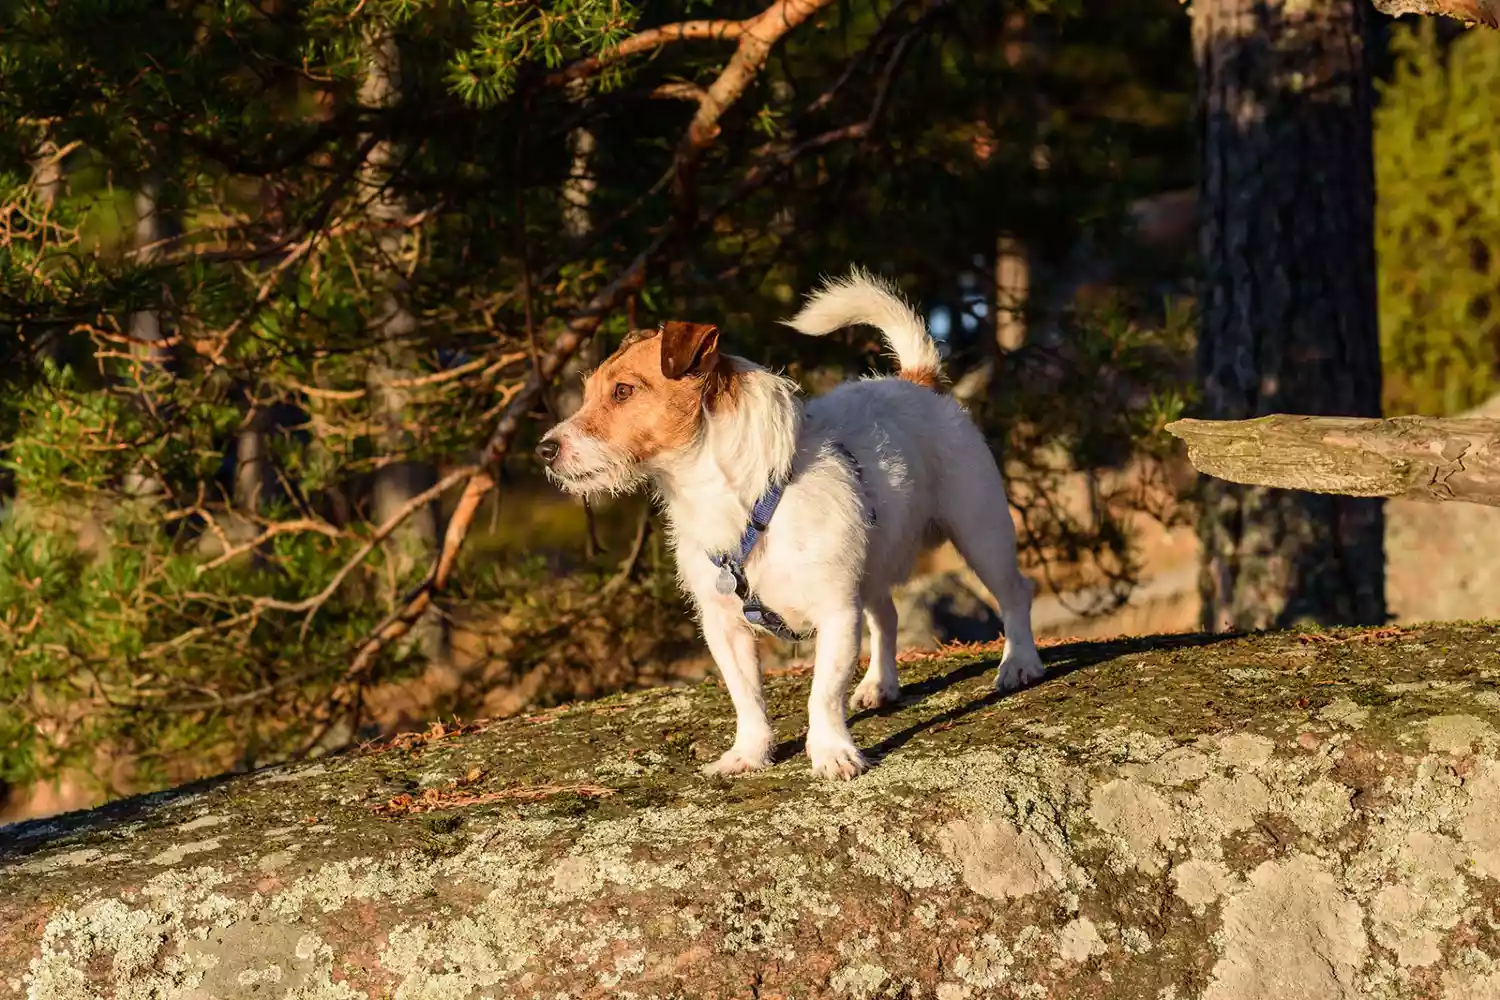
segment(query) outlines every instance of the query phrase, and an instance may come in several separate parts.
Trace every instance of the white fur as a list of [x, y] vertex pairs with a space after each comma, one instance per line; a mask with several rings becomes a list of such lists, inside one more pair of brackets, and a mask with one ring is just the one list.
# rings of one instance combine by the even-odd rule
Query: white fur
[[645, 481], [644, 473], [623, 453], [609, 442], [583, 434], [571, 435], [565, 458], [546, 469], [548, 477], [568, 492], [587, 496], [605, 493], [617, 495], [631, 492]]
[[804, 335], [823, 336], [849, 325], [864, 324], [880, 329], [901, 370], [926, 369], [935, 373], [941, 370], [941, 357], [922, 320], [892, 284], [855, 266], [846, 278], [826, 280], [823, 288], [812, 295], [799, 313], [785, 323]]
[[[773, 478], [790, 477], [780, 504], [745, 566], [752, 590], [797, 631], [818, 630], [806, 746], [815, 773], [830, 777], [852, 778], [868, 767], [847, 728], [846, 697], [859, 655], [863, 619], [873, 633], [871, 664], [851, 698], [855, 708], [874, 708], [900, 697], [895, 658], [896, 612], [889, 592], [908, 577], [922, 548], [937, 534], [949, 538], [1001, 605], [1007, 642], [995, 686], [1008, 692], [1040, 678], [1043, 670], [1031, 632], [1032, 585], [1020, 573], [1002, 476], [982, 436], [954, 399], [895, 377], [847, 382], [804, 406], [793, 383], [740, 358], [731, 358], [740, 378], [732, 406], [705, 413], [704, 428], [694, 445], [653, 459], [639, 470], [589, 470], [593, 483], [624, 483], [641, 473], [653, 480], [670, 526], [680, 579], [698, 608], [707, 644], [726, 681], [738, 718], [734, 746], [707, 771], [729, 775], [769, 765], [775, 739], [764, 705], [755, 636], [736, 597], [718, 594], [710, 553], [736, 550], [751, 507]], [[815, 335], [855, 322], [876, 322], [903, 366], [938, 369], [938, 356], [921, 320], [888, 286], [858, 271], [817, 293], [789, 325]], [[547, 436], [565, 437], [575, 449], [582, 435], [564, 423]], [[852, 452], [864, 476], [861, 484], [835, 444]]]

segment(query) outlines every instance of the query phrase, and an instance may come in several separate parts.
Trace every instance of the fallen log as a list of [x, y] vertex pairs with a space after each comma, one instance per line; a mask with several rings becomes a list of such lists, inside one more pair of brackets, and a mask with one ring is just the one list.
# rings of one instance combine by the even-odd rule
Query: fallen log
[[1167, 425], [1166, 430], [1186, 443], [1193, 467], [1210, 476], [1242, 484], [1362, 497], [1397, 497], [1428, 502], [1457, 501], [1500, 507], [1500, 421], [1490, 419], [1406, 417], [1383, 419], [1273, 415], [1251, 420], [1225, 421], [1186, 419]]
[[[1490, 628], [1446, 625], [1418, 630], [1163, 638], [1050, 647], [1048, 680], [1010, 698], [993, 694], [994, 647], [978, 647], [904, 665], [904, 703], [856, 718], [852, 731], [878, 764], [851, 784], [814, 781], [793, 740], [770, 771], [731, 781], [704, 779], [697, 767], [729, 745], [734, 715], [721, 687], [640, 692], [524, 718], [403, 736], [386, 745], [113, 804], [95, 811], [0, 829], [0, 997], [325, 1000], [572, 997], [776, 998], [995, 997], [1233, 1000], [1500, 997], [1500, 649]], [[772, 678], [767, 699], [784, 737], [799, 731], [808, 684], [804, 670]]]
[[1482, 24], [1492, 28], [1500, 27], [1500, 0], [1373, 0], [1373, 6], [1378, 10], [1393, 17], [1400, 17], [1406, 14], [1415, 14], [1421, 16], [1444, 16], [1456, 19], [1468, 24]]

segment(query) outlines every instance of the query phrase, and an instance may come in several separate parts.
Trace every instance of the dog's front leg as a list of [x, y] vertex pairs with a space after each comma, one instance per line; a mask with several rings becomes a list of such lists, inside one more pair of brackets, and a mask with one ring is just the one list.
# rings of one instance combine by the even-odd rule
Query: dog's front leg
[[846, 702], [850, 682], [858, 659], [861, 637], [861, 608], [856, 600], [818, 619], [814, 671], [809, 704], [809, 722], [806, 748], [815, 774], [826, 778], [850, 779], [868, 770], [868, 763], [853, 742], [847, 723]]
[[754, 634], [742, 617], [727, 615], [719, 605], [722, 598], [714, 597], [703, 602], [702, 621], [705, 639], [730, 695], [736, 714], [736, 735], [732, 747], [715, 762], [704, 767], [705, 774], [726, 776], [763, 768], [771, 764], [775, 738], [766, 710], [762, 688], [762, 679]]

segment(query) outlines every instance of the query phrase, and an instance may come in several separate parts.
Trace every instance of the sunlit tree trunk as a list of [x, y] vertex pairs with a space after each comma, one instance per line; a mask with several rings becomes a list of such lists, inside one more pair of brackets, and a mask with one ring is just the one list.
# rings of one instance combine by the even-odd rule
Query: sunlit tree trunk
[[1026, 314], [1030, 291], [1030, 260], [1025, 244], [1012, 235], [1004, 233], [997, 241], [994, 273], [995, 291], [994, 335], [996, 349], [1003, 354], [1018, 349], [1025, 341], [1027, 327]]
[[[573, 129], [568, 136], [569, 172], [561, 189], [563, 231], [576, 246], [593, 231], [592, 198], [596, 183], [595, 177], [597, 137], [586, 124]], [[565, 419], [576, 411], [583, 403], [582, 381], [585, 374], [602, 360], [599, 340], [593, 339], [579, 350], [564, 366], [557, 381], [553, 401], [559, 419]], [[600, 550], [593, 509], [586, 501], [579, 501], [584, 507], [586, 526], [586, 558], [592, 560]], [[569, 84], [569, 98], [580, 105], [587, 98], [587, 81], [579, 80]]]
[[271, 410], [252, 399], [248, 400], [245, 418], [235, 437], [235, 464], [233, 482], [233, 500], [236, 511], [243, 517], [248, 518], [260, 513], [272, 498], [275, 485], [270, 450], [270, 434], [273, 426]]
[[[38, 206], [44, 214], [50, 215], [59, 197], [63, 194], [65, 182], [65, 168], [56, 143], [49, 141], [43, 143], [37, 157], [33, 162], [33, 181]], [[38, 356], [59, 364], [63, 356], [64, 338], [60, 332], [54, 331], [37, 346]]]
[[[586, 124], [573, 129], [568, 136], [569, 172], [561, 191], [563, 229], [566, 236], [575, 243], [584, 240], [592, 231], [592, 198], [596, 183], [594, 174], [597, 137]], [[563, 367], [553, 400], [560, 419], [570, 416], [582, 403], [582, 375], [599, 361], [597, 342], [591, 340]], [[569, 84], [569, 98], [581, 104], [587, 93], [587, 81], [579, 80]]]
[[[408, 393], [393, 383], [411, 375], [417, 363], [411, 341], [420, 324], [408, 301], [408, 280], [403, 272], [416, 251], [407, 229], [400, 224], [413, 213], [403, 197], [389, 183], [404, 152], [397, 143], [384, 140], [374, 145], [362, 170], [360, 194], [376, 233], [382, 261], [375, 277], [377, 288], [370, 332], [378, 347], [367, 377], [381, 449], [389, 461], [375, 473], [371, 507], [375, 523], [383, 523], [402, 512], [435, 481], [430, 466], [406, 458], [413, 439], [405, 424], [408, 417]], [[402, 595], [400, 581], [410, 578], [416, 566], [429, 564], [436, 554], [439, 510], [430, 502], [413, 511], [389, 540], [383, 598], [392, 608]], [[366, 66], [358, 93], [363, 107], [392, 108], [402, 102], [401, 56], [395, 36], [382, 27], [366, 32]], [[443, 659], [448, 655], [447, 631], [440, 615], [433, 612], [414, 633], [429, 659]]]
[[[991, 275], [993, 290], [988, 303], [992, 328], [992, 335], [979, 366], [962, 376], [953, 387], [953, 395], [966, 405], [986, 396], [992, 391], [1006, 354], [1016, 350], [1025, 342], [1028, 328], [1028, 314], [1031, 292], [1031, 262], [1029, 248], [1016, 234], [1002, 229], [994, 244]], [[1009, 70], [1020, 71], [1035, 51], [1027, 36], [1028, 18], [1025, 10], [1014, 10], [1007, 14], [1000, 32], [1002, 56]], [[988, 160], [999, 152], [992, 135], [976, 143], [975, 154], [982, 160]]]
[[[152, 307], [131, 313], [127, 319], [126, 332], [130, 339], [130, 351], [134, 358], [131, 376], [138, 389], [140, 405], [149, 410], [157, 410], [163, 403], [156, 394], [156, 387], [168, 373], [173, 352], [162, 342], [166, 339], [161, 311]], [[175, 234], [174, 221], [164, 199], [164, 168], [157, 163], [140, 178], [134, 196], [135, 221], [133, 241], [136, 263], [146, 267], [161, 255], [163, 242]], [[125, 493], [136, 496], [149, 496], [160, 492], [161, 484], [148, 470], [139, 469], [124, 478]]]

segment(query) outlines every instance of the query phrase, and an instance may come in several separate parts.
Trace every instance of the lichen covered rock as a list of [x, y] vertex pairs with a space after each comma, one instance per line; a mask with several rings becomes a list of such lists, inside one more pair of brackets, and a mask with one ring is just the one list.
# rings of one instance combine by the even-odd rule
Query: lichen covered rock
[[[609, 997], [1094, 998], [1205, 1000], [1500, 997], [1500, 634], [1485, 626], [1447, 626], [1395, 632], [1144, 640], [1051, 647], [1047, 681], [1007, 699], [992, 693], [993, 654], [969, 649], [906, 666], [903, 705], [857, 718], [852, 730], [879, 766], [846, 785], [813, 780], [794, 740], [772, 770], [732, 781], [704, 779], [697, 768], [729, 743], [733, 715], [720, 687], [641, 692], [467, 731], [435, 730], [423, 738], [114, 804], [98, 811], [0, 829], [0, 997], [307, 1000]], [[800, 726], [807, 678], [794, 672], [771, 681], [770, 700], [785, 737]]]

